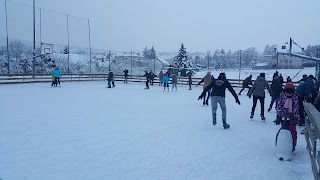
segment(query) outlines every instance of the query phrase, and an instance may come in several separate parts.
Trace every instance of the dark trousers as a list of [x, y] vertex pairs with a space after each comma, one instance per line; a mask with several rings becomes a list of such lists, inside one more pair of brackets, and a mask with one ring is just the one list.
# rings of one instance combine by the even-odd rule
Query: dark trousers
[[146, 83], [146, 88], [149, 89], [149, 80], [147, 80]]
[[259, 96], [253, 96], [253, 104], [251, 114], [254, 114], [258, 99], [260, 101], [261, 109], [261, 116], [264, 116], [264, 103], [265, 97]]
[[305, 123], [304, 118], [305, 118], [304, 109], [303, 103], [304, 99], [304, 97], [299, 95], [298, 98], [299, 113], [299, 124], [303, 124]]
[[60, 84], [60, 77], [55, 77], [57, 84], [61, 85]]
[[54, 80], [52, 80], [52, 85], [50, 86], [55, 86], [56, 87], [57, 86], [57, 82], [56, 79]]
[[[204, 94], [203, 100], [203, 104], [205, 104], [206, 101], [207, 103], [209, 99], [211, 94], [211, 90], [210, 88], [207, 92], [207, 93]], [[207, 98], [206, 99], [206, 94], [208, 94]], [[204, 86], [204, 88], [205, 88], [205, 87]]]
[[272, 109], [272, 107], [274, 103], [275, 101], [276, 103], [275, 107], [277, 108], [277, 104], [279, 97], [276, 97], [272, 96], [272, 99], [270, 104], [269, 109]]
[[248, 88], [250, 92], [251, 87], [249, 86], [245, 86], [247, 87], [243, 87], [240, 91], [239, 94], [241, 94], [244, 89], [247, 88]]

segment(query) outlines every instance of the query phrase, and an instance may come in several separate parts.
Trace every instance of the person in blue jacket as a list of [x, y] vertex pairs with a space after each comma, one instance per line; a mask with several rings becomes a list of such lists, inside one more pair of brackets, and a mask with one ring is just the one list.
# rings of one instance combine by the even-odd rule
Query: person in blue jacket
[[298, 96], [299, 112], [299, 126], [301, 126], [305, 124], [305, 118], [303, 102], [305, 99], [306, 98], [311, 98], [312, 96], [312, 90], [315, 83], [313, 75], [309, 75], [305, 82], [300, 82], [298, 87], [295, 89], [296, 93], [298, 93], [299, 97]]
[[57, 66], [53, 72], [53, 75], [57, 83], [58, 85], [59, 83], [59, 87], [61, 87], [60, 84], [61, 71], [58, 66]]
[[164, 90], [162, 91], [164, 92], [167, 86], [167, 88], [169, 93], [169, 81], [170, 79], [167, 72], [166, 72], [163, 77]]

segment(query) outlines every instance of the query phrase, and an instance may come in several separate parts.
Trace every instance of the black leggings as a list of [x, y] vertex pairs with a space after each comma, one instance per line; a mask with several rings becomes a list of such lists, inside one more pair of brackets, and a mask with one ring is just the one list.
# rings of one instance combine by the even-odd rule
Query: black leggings
[[264, 116], [264, 103], [265, 97], [259, 96], [253, 96], [253, 104], [251, 114], [254, 114], [258, 99], [260, 101], [261, 109], [261, 116]]
[[58, 85], [59, 84], [60, 86], [60, 77], [55, 77], [55, 79]]

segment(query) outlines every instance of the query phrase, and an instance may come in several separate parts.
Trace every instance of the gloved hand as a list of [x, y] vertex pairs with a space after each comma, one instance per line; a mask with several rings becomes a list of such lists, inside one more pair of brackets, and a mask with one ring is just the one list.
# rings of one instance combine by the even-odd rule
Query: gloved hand
[[281, 116], [277, 116], [277, 119], [273, 122], [277, 125], [281, 124], [282, 119]]
[[241, 105], [241, 104], [239, 100], [240, 99], [236, 99], [236, 103], [240, 105]]
[[251, 95], [248, 95], [249, 99], [251, 98]]
[[202, 99], [204, 97], [200, 96], [199, 96], [198, 100]]

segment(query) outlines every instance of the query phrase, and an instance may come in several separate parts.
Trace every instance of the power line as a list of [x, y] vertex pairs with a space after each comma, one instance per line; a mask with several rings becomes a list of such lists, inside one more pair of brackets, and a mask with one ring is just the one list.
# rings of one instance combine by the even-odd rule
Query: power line
[[[72, 15], [60, 12], [59, 12], [52, 10], [46, 9], [39, 7], [35, 6], [37, 8], [42, 9], [42, 10], [51, 12], [64, 15], [68, 15], [75, 18], [86, 20], [88, 20], [88, 19]], [[19, 2], [17, 2], [12, 0], [8, 0], [6, 1], [10, 1], [10, 2], [26, 6], [30, 7], [34, 7], [31, 5], [26, 4]]]

